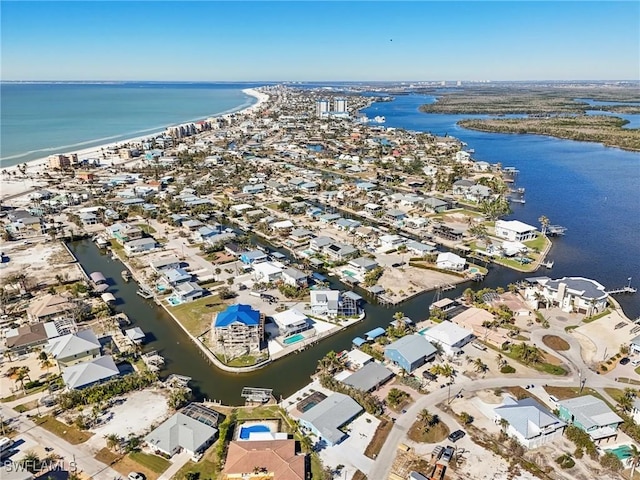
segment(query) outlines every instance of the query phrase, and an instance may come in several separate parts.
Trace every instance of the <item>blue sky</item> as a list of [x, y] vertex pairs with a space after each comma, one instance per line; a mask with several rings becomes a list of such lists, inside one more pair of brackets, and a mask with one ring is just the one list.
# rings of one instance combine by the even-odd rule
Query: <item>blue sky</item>
[[574, 2], [516, 1], [490, 2], [269, 2], [26, 2], [0, 1], [1, 80], [166, 80], [221, 81], [442, 80], [638, 79], [640, 75], [640, 1]]

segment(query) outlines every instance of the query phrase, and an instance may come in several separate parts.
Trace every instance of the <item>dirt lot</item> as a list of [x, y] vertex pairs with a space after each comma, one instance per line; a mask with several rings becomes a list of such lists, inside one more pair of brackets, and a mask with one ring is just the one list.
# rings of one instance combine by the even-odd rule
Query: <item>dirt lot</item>
[[559, 351], [564, 351], [569, 350], [570, 346], [565, 340], [557, 336], [553, 335], [545, 335], [542, 339], [544, 344], [548, 347], [554, 350]]
[[[28, 272], [32, 277], [30, 286], [57, 284], [56, 275], [60, 275], [67, 281], [81, 280], [82, 275], [73, 258], [59, 241], [47, 242], [41, 241], [21, 241], [3, 242], [1, 248], [5, 255], [9, 258], [8, 262], [0, 264], [0, 277], [6, 279], [12, 275], [17, 273]], [[38, 272], [36, 280], [33, 272]]]

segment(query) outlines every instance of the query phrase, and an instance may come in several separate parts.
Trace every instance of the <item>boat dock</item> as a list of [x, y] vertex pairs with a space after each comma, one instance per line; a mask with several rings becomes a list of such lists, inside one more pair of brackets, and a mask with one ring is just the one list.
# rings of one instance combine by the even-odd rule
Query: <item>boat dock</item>
[[628, 286], [623, 287], [611, 290], [604, 292], [609, 295], [624, 294], [633, 294], [637, 292], [637, 288]]

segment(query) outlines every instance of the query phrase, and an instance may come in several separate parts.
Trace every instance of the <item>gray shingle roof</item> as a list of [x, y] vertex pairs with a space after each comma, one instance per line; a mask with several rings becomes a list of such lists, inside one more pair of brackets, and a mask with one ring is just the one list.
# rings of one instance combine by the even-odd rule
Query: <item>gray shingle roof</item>
[[334, 443], [337, 443], [346, 435], [338, 429], [348, 422], [364, 410], [355, 400], [348, 396], [340, 393], [334, 393], [306, 412], [299, 418], [313, 425], [318, 431], [322, 437]]
[[213, 437], [217, 434], [217, 429], [190, 417], [182, 413], [178, 412], [171, 417], [150, 433], [145, 437], [145, 441], [149, 444], [165, 452], [173, 453], [179, 446], [191, 452], [195, 452], [199, 450]]
[[120, 373], [111, 356], [102, 356], [87, 362], [82, 362], [64, 369], [62, 375], [65, 385], [72, 389], [78, 389], [110, 378], [116, 376]]
[[365, 365], [360, 369], [342, 381], [344, 383], [362, 391], [369, 392], [379, 385], [390, 379], [395, 374], [379, 363], [372, 362]]
[[397, 350], [401, 356], [405, 358], [409, 363], [413, 363], [425, 357], [428, 357], [436, 353], [436, 348], [427, 340], [422, 335], [416, 334], [411, 335], [407, 335], [385, 347], [385, 350]]

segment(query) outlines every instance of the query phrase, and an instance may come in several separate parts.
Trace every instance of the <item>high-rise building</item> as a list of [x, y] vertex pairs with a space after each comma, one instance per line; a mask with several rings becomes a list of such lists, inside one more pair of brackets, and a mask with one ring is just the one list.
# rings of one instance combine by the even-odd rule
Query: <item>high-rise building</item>
[[325, 99], [321, 99], [316, 102], [316, 115], [319, 117], [323, 117], [328, 116], [329, 112], [329, 101]]
[[337, 113], [346, 113], [347, 111], [347, 100], [344, 98], [338, 98], [334, 99], [334, 112]]

